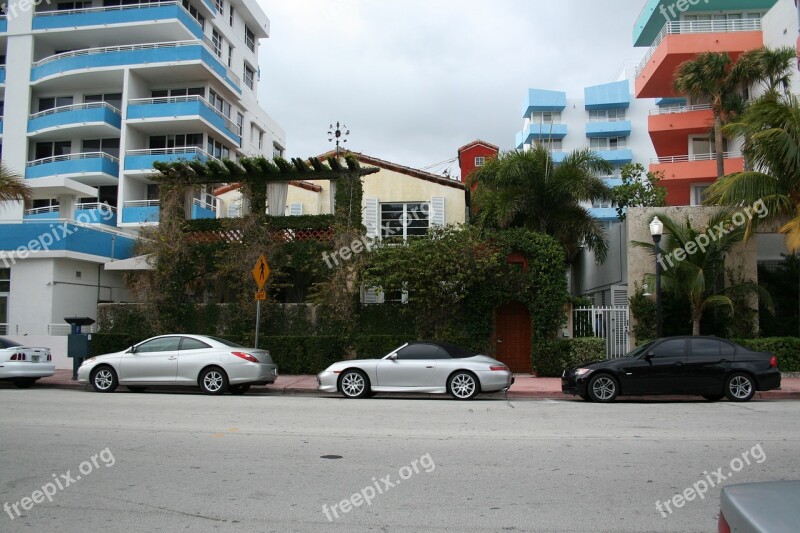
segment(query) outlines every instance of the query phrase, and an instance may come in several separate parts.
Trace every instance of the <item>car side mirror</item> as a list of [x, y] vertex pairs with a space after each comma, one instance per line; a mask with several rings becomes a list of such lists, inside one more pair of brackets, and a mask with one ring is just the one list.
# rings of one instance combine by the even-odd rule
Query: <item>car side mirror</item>
[[135, 353], [135, 346], [132, 346], [127, 349], [125, 353]]
[[395, 353], [396, 354], [391, 354], [389, 357], [390, 360], [392, 360], [396, 361], [397, 359], [397, 354]]
[[650, 360], [651, 362], [652, 358], [656, 355], [652, 352], [649, 352], [644, 355], [644, 359], [649, 362]]

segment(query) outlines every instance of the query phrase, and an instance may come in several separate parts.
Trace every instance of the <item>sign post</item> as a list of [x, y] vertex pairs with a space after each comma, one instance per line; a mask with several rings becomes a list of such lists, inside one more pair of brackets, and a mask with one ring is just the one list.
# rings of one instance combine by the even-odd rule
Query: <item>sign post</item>
[[261, 313], [261, 302], [267, 300], [267, 296], [264, 287], [270, 274], [270, 270], [265, 256], [262, 253], [256, 264], [252, 271], [253, 277], [257, 284], [258, 290], [255, 294], [255, 299], [257, 302], [257, 309], [255, 333], [255, 348], [258, 348], [259, 344], [259, 337]]

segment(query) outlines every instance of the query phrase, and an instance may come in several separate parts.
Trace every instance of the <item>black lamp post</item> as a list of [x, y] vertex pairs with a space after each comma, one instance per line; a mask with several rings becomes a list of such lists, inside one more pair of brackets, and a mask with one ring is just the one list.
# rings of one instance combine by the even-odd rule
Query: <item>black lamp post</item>
[[662, 310], [661, 270], [660, 253], [661, 255], [660, 243], [663, 232], [663, 223], [655, 216], [649, 225], [651, 235], [655, 245], [656, 273], [656, 332], [657, 338], [663, 337]]
[[340, 143], [346, 143], [347, 139], [346, 137], [350, 135], [350, 132], [346, 125], [341, 124], [337, 121], [335, 125], [331, 124], [329, 127], [329, 131], [327, 132], [329, 137], [329, 142], [333, 142], [335, 139], [336, 151], [336, 155], [338, 156], [340, 152]]

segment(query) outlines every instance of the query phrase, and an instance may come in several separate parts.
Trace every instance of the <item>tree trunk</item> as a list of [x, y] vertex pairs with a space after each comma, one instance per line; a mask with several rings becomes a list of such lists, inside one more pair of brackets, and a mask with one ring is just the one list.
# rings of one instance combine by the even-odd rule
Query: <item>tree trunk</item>
[[692, 336], [700, 336], [700, 322], [702, 317], [702, 313], [692, 313]]
[[715, 113], [714, 122], [714, 129], [717, 170], [717, 179], [725, 175], [724, 164], [724, 143], [722, 131], [722, 118], [719, 113]]

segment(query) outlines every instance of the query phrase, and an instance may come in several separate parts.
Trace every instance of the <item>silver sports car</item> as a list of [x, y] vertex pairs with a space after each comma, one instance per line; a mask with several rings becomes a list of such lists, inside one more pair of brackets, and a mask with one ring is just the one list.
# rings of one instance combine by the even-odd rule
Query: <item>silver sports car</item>
[[326, 392], [340, 392], [347, 398], [363, 398], [381, 392], [449, 393], [454, 399], [469, 400], [481, 392], [493, 392], [507, 390], [515, 380], [506, 365], [494, 359], [448, 343], [428, 342], [410, 342], [397, 348], [381, 359], [339, 361], [317, 375], [318, 390]]
[[268, 351], [244, 347], [232, 342], [215, 337], [195, 335], [163, 335], [146, 340], [124, 351], [88, 358], [78, 370], [78, 382], [91, 384], [96, 392], [113, 392], [120, 384], [135, 392], [141, 392], [148, 386], [178, 385], [189, 386], [199, 386], [206, 394], [224, 394], [227, 390], [234, 394], [243, 394], [253, 385], [273, 384], [277, 377], [277, 367], [273, 362]]

